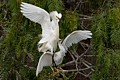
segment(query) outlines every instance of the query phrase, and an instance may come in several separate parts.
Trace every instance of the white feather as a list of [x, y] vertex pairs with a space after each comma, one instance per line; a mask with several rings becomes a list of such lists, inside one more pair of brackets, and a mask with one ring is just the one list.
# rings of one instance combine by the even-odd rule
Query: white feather
[[41, 8], [33, 5], [31, 4], [26, 3], [22, 2], [21, 7], [21, 11], [25, 17], [26, 17], [32, 21], [37, 23], [42, 24], [47, 21], [51, 22], [50, 21], [50, 17], [48, 12]]
[[67, 50], [71, 45], [72, 47], [72, 43], [73, 44], [80, 42], [80, 41], [85, 40], [89, 38], [91, 38], [92, 34], [91, 31], [83, 30], [84, 31], [80, 30], [77, 30], [79, 31], [75, 31], [68, 35], [64, 40], [62, 44], [65, 48]]
[[38, 65], [37, 64], [36, 76], [38, 76], [38, 74], [42, 71], [43, 67], [48, 66], [50, 66], [52, 63], [52, 55], [47, 53], [43, 53], [39, 60]]
[[[40, 58], [37, 66], [37, 70], [36, 70], [36, 76], [38, 76], [38, 74], [42, 71], [43, 67], [45, 67], [45, 66], [51, 66], [52, 65], [52, 56], [53, 54], [49, 52], [44, 52], [44, 54], [42, 54], [42, 56]], [[65, 52], [64, 52], [65, 50], [62, 48], [62, 50], [60, 49], [60, 51], [59, 51], [54, 54], [54, 60], [57, 66], [58, 65], [61, 64], [63, 60], [63, 58], [65, 56]], [[59, 46], [60, 47], [60, 46]], [[61, 47], [62, 47], [62, 46]]]
[[[21, 7], [21, 11], [25, 17], [36, 23], [39, 23], [41, 25], [42, 29], [42, 38], [38, 43], [38, 45], [43, 45], [40, 47], [38, 47], [39, 52], [41, 52], [49, 50], [52, 52], [54, 50], [56, 50], [57, 43], [59, 40], [59, 27], [58, 22], [60, 21], [57, 19], [62, 17], [62, 15], [57, 13], [57, 11], [53, 11], [49, 14], [48, 12], [41, 8], [33, 5], [31, 4], [26, 3], [22, 2]], [[52, 21], [50, 19], [51, 17]]]
[[[68, 48], [71, 46], [73, 46], [71, 45], [77, 43], [82, 40], [86, 40], [87, 38], [91, 38], [92, 34], [91, 31], [89, 31], [83, 30], [85, 31], [77, 30], [79, 31], [75, 31], [70, 34], [66, 37], [62, 43], [61, 42], [60, 40], [58, 43], [58, 44], [60, 51], [56, 52], [55, 52], [54, 56], [54, 60], [56, 64], [57, 65], [61, 64], [65, 55], [65, 53], [66, 53]], [[44, 66], [51, 66], [52, 64], [52, 55], [54, 54], [50, 53], [47, 53], [47, 52], [43, 54], [40, 58], [37, 68], [36, 72], [36, 76], [38, 76], [38, 75], [42, 70]]]
[[50, 16], [48, 12], [43, 9], [38, 7], [31, 4], [26, 3], [22, 2], [21, 7], [21, 11], [25, 17], [36, 23], [39, 23], [41, 25], [42, 29], [42, 37], [50, 36], [47, 34], [51, 34], [51, 27], [49, 26], [50, 24]]

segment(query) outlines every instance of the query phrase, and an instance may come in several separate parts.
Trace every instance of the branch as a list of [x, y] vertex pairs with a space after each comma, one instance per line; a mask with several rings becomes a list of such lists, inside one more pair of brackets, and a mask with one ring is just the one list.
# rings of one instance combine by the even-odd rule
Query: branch
[[86, 57], [95, 57], [97, 55], [83, 55]]
[[78, 57], [79, 58], [80, 58], [90, 50], [91, 46], [92, 45], [90, 45], [87, 50]]
[[73, 12], [75, 12], [79, 6], [80, 4], [81, 3], [85, 3], [89, 1], [84, 1], [84, 2], [81, 0], [80, 0], [75, 8]]
[[37, 70], [35, 69], [37, 68], [33, 67], [27, 65], [25, 65], [23, 66], [32, 70]]
[[89, 67], [89, 68], [78, 69], [77, 71], [77, 69], [69, 70], [64, 70], [62, 71], [67, 73], [68, 72], [77, 72], [87, 70], [93, 67]]

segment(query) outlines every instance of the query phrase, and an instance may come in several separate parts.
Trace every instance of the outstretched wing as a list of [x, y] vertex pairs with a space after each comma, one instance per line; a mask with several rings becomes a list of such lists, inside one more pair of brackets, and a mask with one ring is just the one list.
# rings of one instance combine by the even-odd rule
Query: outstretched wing
[[25, 17], [29, 19], [34, 22], [41, 24], [42, 24], [47, 21], [50, 21], [50, 17], [48, 12], [41, 8], [33, 5], [31, 4], [26, 3], [22, 2], [21, 7], [21, 11]]
[[75, 31], [68, 35], [64, 40], [62, 44], [65, 48], [67, 51], [68, 47], [72, 46], [72, 44], [78, 43], [80, 41], [85, 40], [89, 38], [93, 38], [91, 37], [92, 35], [91, 31], [85, 30], [81, 31], [83, 30], [77, 30], [79, 31]]
[[45, 38], [49, 37], [51, 33], [51, 28], [52, 30], [50, 23], [50, 16], [48, 12], [43, 9], [39, 7], [35, 6], [34, 5], [22, 2], [21, 5], [21, 11], [25, 17], [36, 23], [39, 23], [41, 25], [42, 29], [42, 37], [46, 37]]
[[44, 52], [46, 53], [43, 53], [39, 60], [37, 67], [36, 74], [37, 77], [38, 75], [42, 70], [44, 66], [50, 66], [52, 63], [52, 55], [48, 53]]

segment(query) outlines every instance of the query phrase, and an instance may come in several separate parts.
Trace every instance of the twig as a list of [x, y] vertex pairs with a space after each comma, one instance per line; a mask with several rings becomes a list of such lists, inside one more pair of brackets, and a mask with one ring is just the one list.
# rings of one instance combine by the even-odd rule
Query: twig
[[68, 62], [64, 64], [62, 64], [62, 67], [64, 67], [75, 62], [76, 61], [72, 61]]
[[89, 68], [90, 66], [83, 61], [82, 62], [85, 66]]
[[75, 57], [79, 56], [75, 49], [73, 47], [73, 51], [75, 55]]
[[83, 60], [84, 62], [91, 66], [92, 64], [84, 59]]
[[84, 2], [81, 0], [80, 0], [75, 8], [73, 12], [75, 12], [79, 6], [80, 4], [81, 3], [85, 3], [89, 1], [84, 1]]
[[25, 65], [23, 66], [32, 70], [37, 70], [35, 69], [37, 68], [33, 67], [27, 65]]
[[[90, 63], [89, 62], [83, 59], [83, 64], [88, 67], [92, 66], [92, 64]], [[91, 68], [92, 71], [94, 71], [94, 69], [93, 68]], [[88, 63], [86, 64], [86, 63]], [[89, 66], [89, 65], [91, 65]], [[88, 65], [87, 65], [88, 64]]]
[[91, 19], [93, 18], [80, 18], [80, 20], [86, 20]]
[[77, 71], [77, 69], [69, 70], [64, 70], [62, 71], [67, 73], [68, 72], [76, 72], [80, 71], [78, 72], [82, 71], [87, 70], [93, 67], [89, 67], [89, 68], [78, 69]]
[[91, 46], [89, 46], [87, 50], [78, 57], [80, 58], [90, 50]]
[[95, 57], [97, 55], [83, 55], [86, 57]]
[[87, 75], [80, 72], [78, 73], [82, 75], [84, 75], [82, 76], [89, 77]]
[[4, 18], [8, 17], [7, 16], [8, 11], [7, 10], [6, 6], [7, 2], [7, 0], [2, 1], [4, 2], [4, 7], [5, 5], [4, 12]]
[[89, 75], [92, 74], [92, 71], [90, 71], [87, 75], [87, 77], [91, 76]]
[[85, 21], [81, 20], [81, 28], [84, 29], [84, 22]]
[[80, 19], [82, 19], [86, 18], [87, 19], [92, 19], [93, 17], [86, 15], [80, 14], [80, 17], [84, 17]]
[[[74, 66], [75, 64], [75, 69], [69, 70], [63, 70], [64, 73], [71, 72], [75, 72], [75, 75], [79, 74], [78, 73], [86, 77], [90, 77], [89, 76], [92, 72], [93, 71], [95, 71], [91, 68], [93, 67], [91, 63], [90, 63], [81, 57], [83, 57], [87, 52], [88, 54], [89, 49], [90, 51], [91, 46], [90, 44], [86, 50], [84, 46], [81, 46], [84, 48], [85, 52], [84, 51], [81, 55], [77, 55], [79, 54], [75, 51], [75, 49], [70, 50], [68, 51], [72, 59], [72, 61], [66, 63], [61, 66], [63, 67], [67, 65], [71, 65], [71, 64], [75, 63]], [[81, 63], [85, 65], [86, 67], [87, 68], [82, 68], [82, 69], [77, 65], [81, 64]], [[85, 70], [89, 70], [87, 69], [93, 70], [88, 73], [87, 75], [85, 72]], [[83, 45], [85, 44], [80, 44]], [[85, 45], [87, 46], [86, 43]], [[72, 52], [72, 50], [73, 50], [73, 51]], [[81, 61], [78, 61], [79, 60]], [[81, 71], [82, 71], [82, 72], [81, 73]]]

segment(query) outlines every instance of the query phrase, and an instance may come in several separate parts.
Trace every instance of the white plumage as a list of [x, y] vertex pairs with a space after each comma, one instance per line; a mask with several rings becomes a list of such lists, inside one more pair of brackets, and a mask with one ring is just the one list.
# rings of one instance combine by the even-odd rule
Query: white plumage
[[[56, 64], [57, 65], [61, 64], [64, 56], [65, 56], [65, 54], [70, 46], [72, 46], [72, 44], [78, 43], [80, 41], [85, 40], [89, 38], [93, 38], [91, 37], [92, 35], [91, 31], [85, 30], [81, 31], [83, 30], [77, 30], [79, 31], [75, 31], [70, 34], [66, 37], [62, 43], [60, 42], [62, 41], [58, 42], [58, 43], [60, 50], [61, 51], [56, 52], [54, 55], [54, 60]], [[52, 64], [52, 55], [54, 54], [49, 53], [51, 52], [47, 52], [45, 53], [40, 57], [37, 68], [36, 72], [36, 76], [38, 76], [38, 75], [42, 70], [44, 66], [51, 66]]]
[[[91, 31], [84, 30], [84, 31], [81, 30], [75, 31], [70, 34], [66, 37], [62, 43], [60, 42], [62, 41], [58, 42], [59, 40], [59, 27], [58, 23], [60, 18], [62, 17], [61, 13], [57, 14], [59, 13], [57, 11], [53, 11], [49, 13], [43, 9], [38, 7], [31, 4], [26, 3], [22, 2], [21, 7], [21, 11], [25, 17], [36, 23], [39, 23], [41, 25], [42, 31], [42, 37], [40, 41], [38, 43], [38, 48], [39, 52], [44, 52], [40, 58], [38, 64], [36, 72], [36, 76], [38, 76], [38, 75], [42, 70], [44, 66], [50, 66], [52, 65], [52, 61], [53, 51], [55, 51], [57, 47], [57, 43], [58, 43], [60, 50], [60, 51], [54, 53], [54, 60], [57, 65], [61, 64], [64, 56], [65, 56], [65, 54], [70, 46], [73, 46], [71, 45], [77, 43], [82, 40], [86, 40], [87, 38], [91, 38], [92, 34]], [[45, 52], [48, 50], [50, 50], [50, 52]]]
[[93, 38], [91, 37], [92, 35], [91, 31], [85, 30], [78, 30], [76, 31], [75, 31], [68, 35], [64, 40], [62, 44], [66, 50], [71, 46], [73, 46], [71, 45], [79, 42], [80, 42], [80, 41], [88, 39], [89, 38]]
[[[38, 63], [36, 72], [36, 76], [38, 76], [38, 74], [42, 71], [43, 67], [48, 66], [52, 66], [52, 57], [53, 53], [52, 55], [51, 52], [44, 52], [41, 56]], [[60, 51], [59, 51], [54, 54], [54, 60], [56, 64], [57, 65], [61, 64], [64, 56], [65, 56], [65, 52], [66, 52], [64, 48], [61, 43], [60, 41], [58, 44], [59, 45]]]
[[21, 11], [25, 17], [36, 23], [39, 23], [41, 25], [42, 31], [42, 38], [38, 43], [38, 48], [39, 52], [44, 52], [48, 50], [52, 51], [51, 52], [55, 51], [57, 47], [57, 43], [59, 40], [59, 27], [58, 23], [60, 18], [62, 17], [61, 13], [59, 13], [59, 15], [57, 11], [54, 11], [50, 12], [50, 15], [48, 12], [41, 8], [33, 5], [31, 4], [26, 3], [22, 2], [21, 7]]

